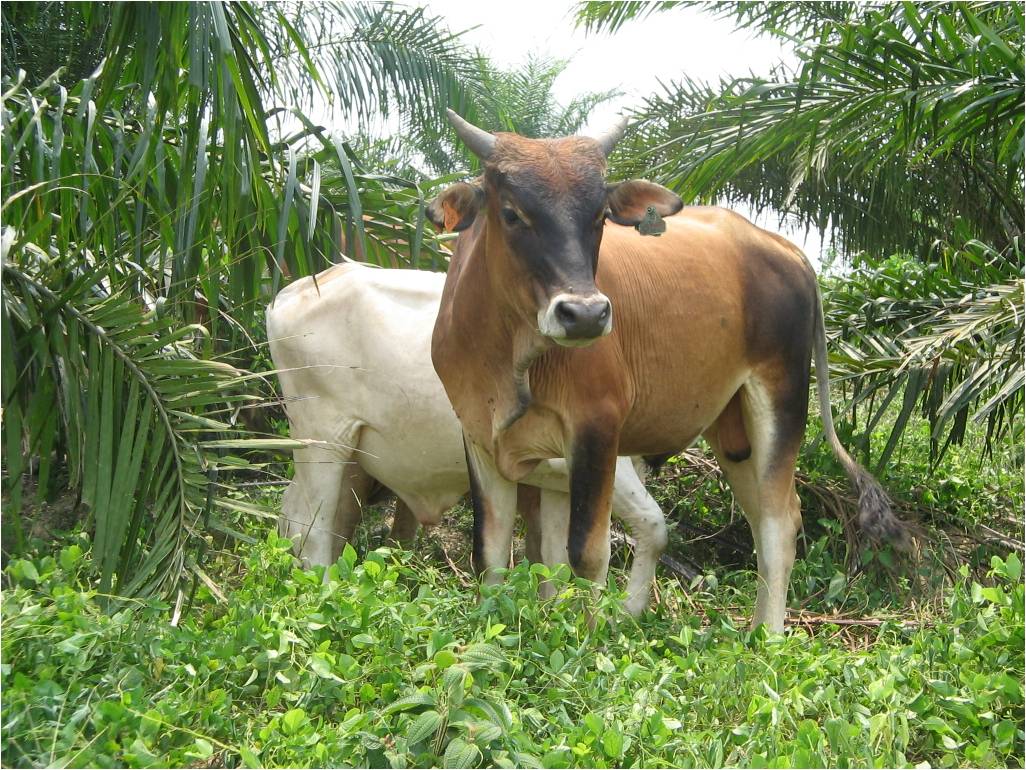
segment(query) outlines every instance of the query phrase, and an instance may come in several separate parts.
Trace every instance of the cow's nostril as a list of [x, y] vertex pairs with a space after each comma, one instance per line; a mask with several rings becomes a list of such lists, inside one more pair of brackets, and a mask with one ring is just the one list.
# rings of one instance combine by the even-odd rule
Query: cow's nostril
[[609, 318], [611, 307], [610, 303], [606, 301], [601, 307], [598, 317], [599, 321], [604, 321]]
[[574, 323], [578, 318], [578, 310], [582, 306], [564, 301], [560, 301], [555, 308], [555, 314], [558, 320], [565, 325]]

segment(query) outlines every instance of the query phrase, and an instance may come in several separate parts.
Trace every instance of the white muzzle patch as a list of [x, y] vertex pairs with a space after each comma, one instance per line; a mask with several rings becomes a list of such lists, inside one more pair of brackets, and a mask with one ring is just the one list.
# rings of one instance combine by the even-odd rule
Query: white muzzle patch
[[610, 301], [604, 294], [598, 292], [586, 296], [564, 293], [558, 294], [551, 298], [546, 307], [537, 313], [538, 329], [541, 335], [549, 338], [560, 345], [568, 347], [586, 347], [599, 338], [608, 335], [612, 330], [612, 309]]

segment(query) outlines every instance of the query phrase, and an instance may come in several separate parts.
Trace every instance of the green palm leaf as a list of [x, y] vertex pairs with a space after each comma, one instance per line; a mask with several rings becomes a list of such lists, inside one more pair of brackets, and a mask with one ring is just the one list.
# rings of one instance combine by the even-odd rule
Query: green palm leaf
[[[180, 384], [187, 380], [190, 393], [210, 395], [223, 406], [246, 398], [225, 388], [240, 374], [232, 367], [194, 357], [193, 343], [152, 311], [147, 312], [126, 292], [108, 293], [109, 272], [101, 268], [76, 276], [49, 265], [36, 263], [24, 253], [11, 252], [3, 269], [3, 302], [5, 395], [5, 441], [11, 463], [5, 485], [13, 506], [7, 515], [19, 519], [18, 494], [26, 469], [25, 454], [38, 457], [39, 494], [44, 497], [54, 462], [67, 465], [71, 487], [80, 490], [81, 500], [94, 524], [94, 552], [101, 571], [100, 592], [113, 590], [126, 595], [167, 591], [177, 584], [184, 563], [186, 543], [206, 512], [211, 458], [198, 442], [194, 424], [200, 415], [175, 408]], [[19, 443], [30, 452], [12, 451]]]
[[[781, 69], [770, 78], [744, 78], [709, 87], [685, 81], [669, 84], [663, 93], [652, 97], [640, 113], [635, 144], [619, 157], [669, 183], [687, 199], [713, 200], [720, 198], [774, 209], [826, 230], [842, 252], [892, 253], [903, 250], [926, 254], [938, 240], [957, 243], [976, 238], [1002, 249], [1023, 232], [1022, 179], [1024, 100], [1022, 10], [1013, 5], [869, 5], [825, 4], [826, 9], [813, 17], [815, 38], [796, 51], [802, 64], [794, 76]], [[761, 9], [744, 3], [738, 13], [751, 12], [762, 27], [803, 17], [789, 5], [773, 4]], [[965, 234], [952, 240], [951, 222], [959, 222]]]

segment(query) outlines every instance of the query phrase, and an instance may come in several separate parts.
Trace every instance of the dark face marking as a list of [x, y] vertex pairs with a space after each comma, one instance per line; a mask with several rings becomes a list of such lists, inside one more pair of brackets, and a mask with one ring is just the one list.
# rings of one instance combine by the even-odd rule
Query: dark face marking
[[605, 212], [605, 189], [600, 169], [582, 176], [570, 190], [549, 176], [527, 169], [513, 172], [490, 170], [485, 175], [488, 202], [500, 229], [508, 256], [534, 286], [537, 299], [541, 301], [561, 293], [588, 295], [596, 291], [594, 283]]
[[646, 211], [657, 218], [674, 214], [683, 206], [681, 199], [666, 188], [639, 179], [606, 186], [605, 182], [606, 156], [597, 141], [580, 137], [545, 140], [529, 139], [512, 134], [500, 134], [489, 142], [482, 178], [471, 184], [461, 183], [446, 189], [429, 206], [426, 213], [437, 226], [450, 232], [470, 228], [475, 221], [487, 222], [489, 251], [504, 304], [543, 337], [567, 346], [586, 346], [613, 330], [613, 303], [596, 287], [595, 280], [605, 218], [626, 226], [639, 225]]

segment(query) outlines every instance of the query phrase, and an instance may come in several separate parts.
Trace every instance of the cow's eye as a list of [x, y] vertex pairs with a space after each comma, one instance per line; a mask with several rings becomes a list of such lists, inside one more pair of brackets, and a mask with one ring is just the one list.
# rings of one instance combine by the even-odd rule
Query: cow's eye
[[501, 215], [505, 223], [509, 226], [515, 226], [524, 222], [514, 209], [509, 207], [506, 207], [501, 210]]

